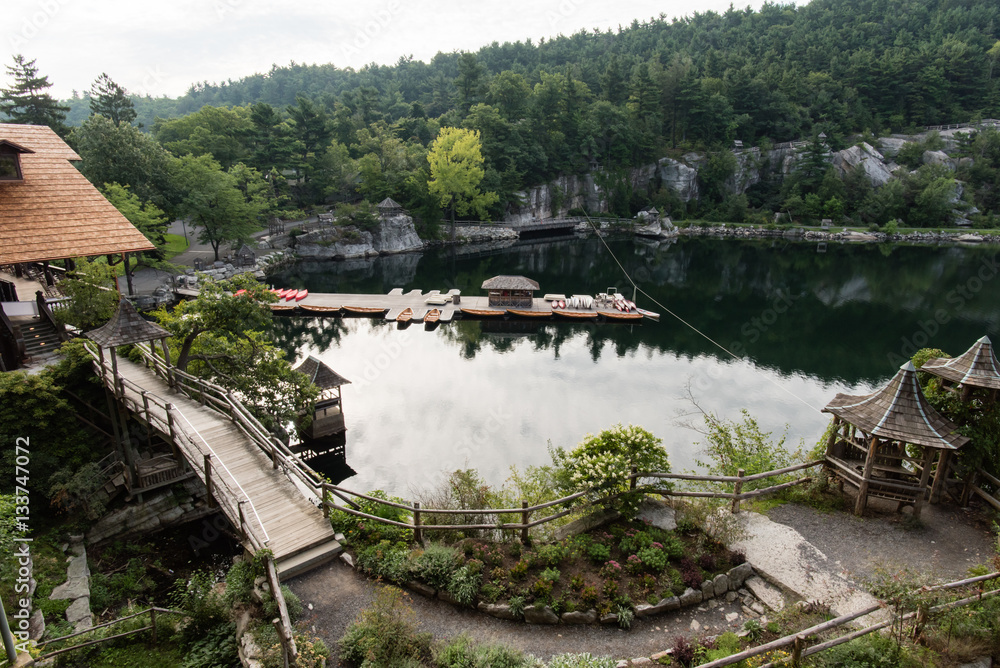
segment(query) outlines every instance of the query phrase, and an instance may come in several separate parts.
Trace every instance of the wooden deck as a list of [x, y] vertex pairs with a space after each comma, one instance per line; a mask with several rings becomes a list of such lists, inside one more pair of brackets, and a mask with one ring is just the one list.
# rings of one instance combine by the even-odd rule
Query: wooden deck
[[[164, 380], [150, 369], [125, 359], [118, 359], [118, 373], [133, 385], [146, 389], [151, 423], [163, 433], [162, 425], [169, 422], [166, 410], [160, 405], [168, 402], [174, 406], [171, 420], [192, 438], [175, 444], [204, 483], [203, 458], [211, 454], [211, 475], [214, 486], [238, 497], [237, 505], [220, 502], [220, 506], [234, 527], [241, 527], [241, 519], [233, 509], [241, 505], [245, 523], [260, 543], [273, 551], [279, 573], [286, 576], [295, 575], [332, 558], [341, 551], [329, 521], [317, 506], [318, 499], [307, 499], [309, 490], [298, 480], [273, 467], [271, 458], [225, 415], [171, 389]], [[134, 408], [143, 406], [143, 396], [125, 382], [126, 406], [143, 421], [145, 412]]]

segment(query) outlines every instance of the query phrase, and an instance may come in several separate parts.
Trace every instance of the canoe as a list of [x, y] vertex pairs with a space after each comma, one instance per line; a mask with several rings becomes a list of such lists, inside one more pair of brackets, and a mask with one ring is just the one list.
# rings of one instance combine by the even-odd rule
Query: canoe
[[587, 312], [579, 311], [558, 310], [553, 312], [560, 316], [575, 319], [585, 320], [586, 319], [596, 319], [598, 316], [598, 312], [594, 311]]
[[275, 304], [271, 304], [270, 307], [272, 311], [291, 311], [296, 309], [298, 305], [284, 304], [279, 303]]
[[423, 321], [426, 323], [433, 323], [438, 321], [441, 315], [441, 311], [438, 309], [430, 309], [424, 317]]
[[517, 309], [507, 309], [507, 312], [512, 315], [520, 317], [533, 318], [544, 318], [552, 316], [552, 310], [544, 311], [523, 310]]
[[285, 296], [285, 300], [290, 302], [296, 300], [300, 291], [292, 289]]
[[383, 307], [364, 307], [344, 305], [343, 308], [346, 312], [359, 315], [372, 315], [385, 313], [384, 312], [388, 309]]
[[280, 299], [284, 299], [288, 294], [291, 290], [286, 288], [287, 289], [282, 289], [278, 290], [277, 294], [279, 298]]
[[462, 313], [477, 317], [495, 317], [502, 316], [507, 312], [503, 310], [487, 309], [462, 308]]
[[647, 318], [657, 321], [660, 319], [660, 314], [655, 312], [650, 311], [640, 308], [636, 308], [636, 312]]
[[396, 318], [396, 322], [409, 322], [413, 317], [413, 313], [412, 309], [408, 307], [398, 314]]
[[614, 311], [601, 311], [601, 314], [608, 320], [624, 321], [635, 320], [640, 320], [644, 317], [642, 314], [634, 312]]
[[307, 290], [299, 290], [299, 296], [295, 298], [295, 301], [299, 302], [309, 296], [309, 291]]
[[308, 312], [319, 313], [336, 313], [340, 311], [340, 307], [336, 306], [323, 306], [300, 304], [301, 309]]

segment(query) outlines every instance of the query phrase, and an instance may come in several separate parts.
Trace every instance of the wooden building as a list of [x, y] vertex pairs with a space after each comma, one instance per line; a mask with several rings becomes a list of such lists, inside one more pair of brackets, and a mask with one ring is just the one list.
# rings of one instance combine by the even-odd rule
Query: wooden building
[[[822, 411], [834, 414], [834, 428], [828, 440], [825, 459], [828, 465], [841, 480], [857, 487], [859, 491], [854, 514], [862, 514], [870, 496], [899, 501], [899, 507], [912, 504], [914, 516], [919, 516], [926, 495], [930, 492], [932, 499], [938, 496], [947, 474], [949, 454], [970, 440], [956, 432], [958, 426], [940, 415], [929, 403], [921, 390], [913, 364], [907, 361], [885, 387], [869, 395], [853, 396], [838, 394]], [[932, 488], [927, 487], [937, 457], [937, 465]], [[921, 453], [919, 457], [912, 456], [907, 446], [912, 446]]]
[[404, 207], [390, 197], [387, 197], [377, 205], [378, 212], [381, 217], [388, 217], [404, 213]]
[[[127, 253], [150, 250], [155, 248], [71, 163], [81, 159], [54, 131], [44, 126], [13, 124], [0, 124], [0, 266], [38, 263], [47, 277], [49, 261], [105, 255], [118, 261], [125, 260]], [[32, 301], [0, 303], [0, 370], [17, 369], [28, 349], [22, 329], [25, 322], [60, 331], [47, 309]]]
[[308, 376], [312, 383], [319, 387], [321, 391], [316, 403], [312, 422], [308, 429], [302, 430], [302, 435], [307, 438], [313, 439], [346, 431], [342, 405], [341, 387], [351, 382], [336, 372], [320, 360], [310, 355], [294, 369]]
[[983, 336], [966, 352], [955, 358], [933, 358], [927, 361], [921, 366], [920, 370], [934, 375], [942, 379], [945, 386], [960, 389], [963, 399], [968, 399], [975, 388], [985, 389], [990, 400], [995, 400], [1000, 392], [1000, 364], [992, 347], [991, 341], [987, 336]]
[[540, 288], [538, 283], [523, 276], [516, 276], [500, 275], [487, 280], [481, 285], [482, 289], [488, 291], [488, 304], [492, 307], [525, 307], [530, 308], [533, 304], [534, 292]]
[[238, 250], [235, 255], [235, 258], [239, 266], [253, 266], [256, 262], [256, 253], [248, 244], [244, 243]]

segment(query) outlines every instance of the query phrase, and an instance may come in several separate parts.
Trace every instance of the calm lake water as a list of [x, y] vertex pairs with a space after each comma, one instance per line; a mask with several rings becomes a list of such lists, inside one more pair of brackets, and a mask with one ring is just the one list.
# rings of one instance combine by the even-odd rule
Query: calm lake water
[[[418, 323], [400, 331], [394, 323], [353, 318], [277, 318], [278, 341], [296, 361], [312, 353], [353, 382], [343, 388], [346, 423], [346, 462], [355, 473], [343, 483], [358, 492], [378, 488], [406, 497], [438, 484], [449, 470], [475, 467], [491, 484], [503, 483], [511, 468], [549, 463], [548, 445], [572, 447], [586, 435], [620, 423], [641, 425], [663, 439], [675, 470], [695, 467], [701, 436], [683, 423], [700, 421], [691, 400], [724, 418], [738, 419], [744, 407], [778, 437], [786, 428], [790, 447], [814, 445], [829, 419], [819, 411], [838, 392], [866, 392], [888, 379], [916, 349], [931, 345], [956, 356], [985, 333], [996, 341], [1000, 320], [996, 248], [830, 245], [821, 253], [816, 244], [688, 239], [659, 243], [630, 239], [609, 241], [612, 251], [653, 300], [639, 295], [639, 306], [662, 313], [662, 320], [634, 325], [459, 321], [427, 331]], [[272, 278], [273, 284], [322, 292], [386, 292], [396, 287], [422, 290], [460, 288], [466, 295], [481, 294], [481, 282], [497, 274], [523, 274], [538, 281], [542, 292], [593, 294], [612, 286], [632, 293], [621, 270], [597, 238], [523, 243], [489, 256], [464, 256], [450, 249], [357, 261], [301, 263]], [[737, 356], [729, 354], [697, 332], [695, 328]]]

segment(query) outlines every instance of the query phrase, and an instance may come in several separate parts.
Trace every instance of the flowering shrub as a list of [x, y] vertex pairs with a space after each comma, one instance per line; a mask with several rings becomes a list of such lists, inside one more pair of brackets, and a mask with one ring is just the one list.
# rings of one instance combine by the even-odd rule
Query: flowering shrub
[[633, 465], [640, 471], [670, 472], [668, 455], [661, 445], [662, 441], [640, 427], [617, 425], [596, 435], [588, 435], [579, 446], [568, 452], [561, 448], [553, 449], [551, 454], [556, 470], [556, 478], [563, 491], [571, 494], [583, 491], [587, 499], [593, 502], [602, 502], [607, 507], [618, 510], [628, 517], [634, 517], [643, 493], [630, 488], [629, 476]]
[[625, 569], [629, 574], [635, 575], [640, 573], [643, 569], [643, 560], [638, 556], [633, 554], [629, 556], [626, 562]]
[[646, 531], [626, 531], [625, 536], [620, 542], [619, 546], [622, 551], [627, 554], [635, 554], [642, 548], [647, 547], [653, 543], [652, 537]]
[[600, 596], [596, 586], [588, 585], [583, 588], [580, 593], [580, 599], [582, 604], [588, 608], [593, 607], [597, 604]]
[[616, 560], [609, 560], [601, 569], [599, 573], [601, 577], [606, 579], [618, 577], [622, 572], [622, 567]]
[[662, 572], [667, 566], [669, 559], [667, 554], [662, 548], [662, 546], [658, 548], [659, 543], [653, 543], [651, 546], [641, 549], [637, 556], [649, 571], [656, 573]]
[[510, 570], [510, 576], [512, 580], [522, 580], [528, 572], [529, 566], [528, 562], [522, 559], [514, 566]]

